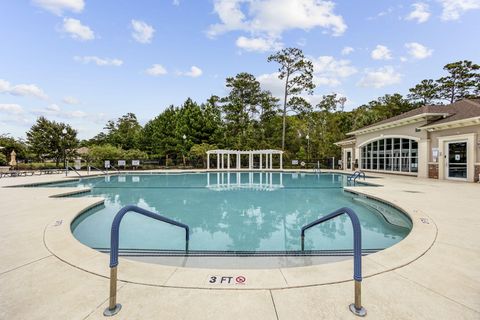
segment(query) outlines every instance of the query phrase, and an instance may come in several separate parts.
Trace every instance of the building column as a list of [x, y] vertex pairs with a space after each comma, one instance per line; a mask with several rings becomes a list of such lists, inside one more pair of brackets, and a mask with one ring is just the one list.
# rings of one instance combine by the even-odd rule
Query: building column
[[221, 169], [220, 168], [220, 154], [218, 153], [216, 153], [217, 157], [217, 170]]
[[249, 155], [249, 170], [253, 169], [252, 168], [252, 154], [251, 153], [247, 154]]
[[429, 166], [430, 144], [430, 140], [428, 139], [422, 139], [418, 141], [418, 157], [417, 161], [418, 167], [418, 177], [423, 178], [428, 178], [429, 176]]
[[210, 155], [211, 154], [207, 153], [207, 170], [211, 169], [210, 168]]
[[280, 169], [283, 170], [283, 153], [280, 153]]
[[230, 170], [230, 158], [231, 154], [229, 153], [227, 153], [227, 169]]
[[262, 153], [260, 153], [259, 156], [259, 170], [262, 170], [262, 161], [263, 161], [262, 157]]
[[221, 153], [221, 168], [223, 171], [224, 167], [224, 155], [225, 154]]
[[236, 157], [236, 164], [237, 170], [239, 170], [241, 166], [240, 155], [241, 154], [237, 152]]
[[271, 152], [269, 156], [270, 156], [270, 170], [273, 170], [273, 155]]

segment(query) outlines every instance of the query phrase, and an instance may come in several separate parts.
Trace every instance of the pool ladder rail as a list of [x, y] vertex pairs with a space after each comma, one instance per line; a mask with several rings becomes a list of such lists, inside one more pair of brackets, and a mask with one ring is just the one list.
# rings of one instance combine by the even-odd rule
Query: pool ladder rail
[[366, 316], [366, 309], [362, 306], [361, 301], [362, 264], [361, 232], [361, 226], [357, 214], [350, 208], [345, 207], [337, 210], [314, 221], [302, 227], [301, 232], [301, 248], [304, 252], [304, 247], [305, 231], [312, 227], [335, 218], [345, 213], [350, 218], [353, 229], [354, 269], [354, 273], [353, 278], [355, 286], [354, 287], [354, 297], [355, 295], [354, 303], [349, 305], [350, 311], [356, 315], [362, 317]]
[[365, 173], [363, 171], [359, 170], [357, 170], [351, 175], [347, 177], [347, 182], [352, 182], [352, 180], [355, 185], [356, 181], [356, 180], [362, 176], [364, 181], [365, 179]]
[[[134, 212], [167, 223], [180, 227], [185, 229], [185, 238], [186, 242], [185, 251], [188, 251], [189, 237], [189, 229], [188, 225], [178, 222], [160, 215], [160, 214], [149, 211], [133, 205], [128, 205], [121, 209], [116, 215], [112, 223], [111, 232], [110, 265], [110, 288], [109, 305], [104, 311], [104, 316], [112, 316], [118, 313], [121, 309], [121, 304], [116, 304], [117, 280], [117, 273], [119, 249], [119, 232], [120, 224], [125, 214], [129, 212]], [[355, 285], [355, 298], [354, 303], [350, 304], [349, 308], [351, 312], [358, 316], [365, 317], [366, 311], [361, 304], [362, 260], [361, 235], [361, 229], [359, 220], [357, 215], [352, 209], [344, 207], [314, 221], [302, 227], [301, 232], [301, 248], [304, 252], [304, 247], [305, 231], [312, 227], [335, 218], [343, 214], [347, 214], [351, 221], [354, 235], [354, 242], [353, 246], [354, 252], [354, 275], [353, 277]]]
[[110, 264], [110, 287], [109, 306], [104, 311], [104, 316], [112, 316], [118, 313], [121, 309], [121, 304], [116, 304], [117, 280], [118, 255], [119, 247], [119, 234], [120, 224], [124, 216], [129, 212], [134, 212], [169, 224], [180, 227], [185, 229], [185, 239], [186, 243], [185, 247], [185, 251], [188, 251], [189, 237], [189, 226], [187, 225], [173, 220], [156, 213], [149, 211], [134, 205], [129, 205], [124, 207], [116, 214], [112, 223], [111, 232]]

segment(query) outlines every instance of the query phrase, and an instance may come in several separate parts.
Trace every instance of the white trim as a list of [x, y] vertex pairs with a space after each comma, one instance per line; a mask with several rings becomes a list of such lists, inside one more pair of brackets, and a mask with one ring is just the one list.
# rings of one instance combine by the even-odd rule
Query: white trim
[[[348, 171], [352, 171], [353, 167], [353, 154], [353, 148], [344, 148], [343, 151], [342, 164], [346, 164], [344, 165], [343, 166], [343, 170]], [[350, 164], [350, 168], [347, 168], [347, 158], [348, 160], [347, 153], [349, 152], [351, 153]]]
[[420, 130], [426, 130], [430, 132], [437, 131], [445, 130], [453, 128], [466, 127], [474, 125], [479, 125], [480, 123], [480, 116], [478, 117], [469, 118], [453, 121], [437, 124], [434, 123], [430, 125], [417, 128]]
[[448, 116], [448, 113], [424, 113], [417, 115], [397, 120], [390, 122], [388, 122], [357, 130], [347, 133], [347, 135], [356, 135], [368, 133], [395, 127], [403, 126], [419, 122], [425, 120], [429, 117], [434, 116]]

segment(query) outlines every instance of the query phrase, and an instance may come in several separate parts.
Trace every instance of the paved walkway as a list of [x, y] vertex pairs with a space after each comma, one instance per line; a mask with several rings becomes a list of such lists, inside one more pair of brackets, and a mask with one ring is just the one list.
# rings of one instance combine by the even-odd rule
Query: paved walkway
[[[393, 176], [370, 180], [385, 186], [377, 188], [352, 188], [356, 191], [387, 200], [414, 215], [414, 230], [410, 236], [392, 248], [364, 258], [368, 275], [363, 282], [363, 303], [370, 319], [480, 319], [480, 185]], [[68, 226], [55, 227], [63, 220], [98, 201], [94, 198], [51, 198], [59, 189], [49, 188], [0, 188], [0, 319], [104, 319], [102, 313], [108, 301], [108, 279], [104, 276], [108, 270], [105, 257], [101, 255], [101, 264], [105, 270], [96, 271], [96, 261], [83, 261], [83, 257], [96, 253], [84, 246], [55, 237], [56, 231], [63, 236]], [[118, 301], [124, 306], [115, 319], [356, 319], [347, 309], [353, 298], [353, 282], [344, 280], [351, 277], [351, 260], [313, 268], [293, 268], [281, 270], [284, 285], [277, 285], [276, 278], [266, 271], [257, 274], [259, 283], [262, 275], [264, 283], [241, 290], [219, 289], [200, 285], [189, 285], [190, 278], [196, 273], [195, 269], [178, 268], [164, 281], [165, 285], [145, 285], [140, 281], [119, 281]], [[129, 273], [128, 268], [144, 270], [144, 277], [161, 279], [163, 275], [155, 273], [157, 269], [141, 262], [121, 261], [126, 269], [119, 269], [119, 276]], [[0, 186], [22, 183], [36, 183], [65, 178], [58, 176], [38, 176], [0, 179]], [[327, 278], [339, 276], [337, 284], [307, 284], [310, 278]], [[412, 260], [412, 252], [427, 244], [423, 253]], [[430, 230], [435, 230], [432, 242], [428, 242], [431, 237]], [[142, 277], [131, 273], [130, 277]]]

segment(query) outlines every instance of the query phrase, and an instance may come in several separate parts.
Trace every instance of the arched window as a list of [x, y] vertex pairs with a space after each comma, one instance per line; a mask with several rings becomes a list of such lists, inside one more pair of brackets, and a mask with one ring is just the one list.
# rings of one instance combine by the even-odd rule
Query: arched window
[[367, 144], [361, 147], [361, 168], [367, 170], [390, 171], [398, 172], [417, 173], [418, 171], [418, 144], [415, 140], [404, 138], [397, 138], [382, 138]]

